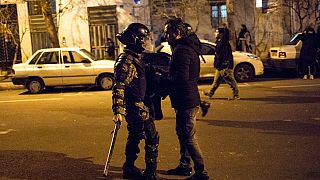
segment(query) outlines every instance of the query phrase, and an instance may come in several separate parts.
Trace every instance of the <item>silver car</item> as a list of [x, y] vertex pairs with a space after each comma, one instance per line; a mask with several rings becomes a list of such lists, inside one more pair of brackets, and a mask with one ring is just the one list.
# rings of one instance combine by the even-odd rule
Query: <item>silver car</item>
[[91, 53], [84, 49], [78, 48], [50, 48], [48, 49], [42, 49], [35, 52], [26, 62], [13, 65], [13, 71], [14, 75], [12, 79], [13, 84], [18, 85], [23, 85], [27, 87], [29, 92], [33, 94], [41, 93], [43, 89], [57, 86], [80, 85], [94, 85], [98, 86], [102, 89], [111, 89], [114, 83], [113, 76], [115, 60], [96, 60], [94, 56]]
[[[234, 53], [233, 51], [234, 63], [234, 73], [235, 79], [239, 82], [247, 82], [253, 80], [254, 77], [258, 75], [262, 75], [264, 72], [264, 67], [262, 62], [260, 58], [253, 54], [244, 52], [236, 51]], [[200, 78], [210, 78], [214, 77], [215, 69], [214, 71], [213, 61], [214, 63], [215, 50], [216, 44], [212, 42], [205, 40], [200, 40], [202, 49], [202, 55], [206, 62], [205, 64], [200, 56], [200, 60], [201, 61], [200, 68]], [[167, 42], [163, 42], [161, 45], [156, 48], [157, 53], [158, 52], [166, 53], [170, 55], [171, 55], [171, 51], [170, 47]]]

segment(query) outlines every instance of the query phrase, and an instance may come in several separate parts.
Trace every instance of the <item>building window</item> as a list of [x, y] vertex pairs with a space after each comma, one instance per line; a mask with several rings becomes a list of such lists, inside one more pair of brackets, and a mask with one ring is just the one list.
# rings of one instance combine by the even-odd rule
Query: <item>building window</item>
[[[39, 0], [35, 0], [33, 1], [28, 1], [28, 7], [29, 15], [42, 15], [41, 4]], [[49, 0], [50, 6], [51, 6], [51, 10], [52, 14], [55, 14], [56, 12], [56, 1], [54, 0]]]
[[134, 3], [138, 5], [142, 4], [141, 3], [141, 0], [134, 0]]
[[214, 4], [212, 5], [211, 6], [211, 23], [213, 28], [216, 28], [223, 23], [227, 23], [227, 9], [226, 4]]
[[256, 0], [256, 8], [262, 8], [262, 0]]
[[[269, 2], [270, 4], [269, 0], [256, 0], [256, 8], [262, 12], [262, 13], [266, 13], [268, 12], [268, 8], [272, 7], [272, 5], [270, 6]], [[271, 4], [277, 3], [275, 2], [271, 2]]]

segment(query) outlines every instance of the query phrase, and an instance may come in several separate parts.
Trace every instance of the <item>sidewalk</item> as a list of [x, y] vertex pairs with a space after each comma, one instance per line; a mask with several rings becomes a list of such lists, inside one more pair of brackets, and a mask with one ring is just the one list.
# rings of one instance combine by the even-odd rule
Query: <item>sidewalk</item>
[[14, 85], [11, 80], [11, 76], [4, 73], [0, 71], [0, 91], [5, 90], [23, 89], [25, 88], [24, 86], [20, 85]]

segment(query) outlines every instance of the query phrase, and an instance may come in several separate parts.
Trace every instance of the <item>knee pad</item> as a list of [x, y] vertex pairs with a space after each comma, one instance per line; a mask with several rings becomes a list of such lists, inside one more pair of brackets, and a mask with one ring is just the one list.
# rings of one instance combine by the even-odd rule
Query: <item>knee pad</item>
[[145, 139], [144, 122], [142, 121], [140, 122], [134, 123], [134, 124], [132, 123], [128, 124], [128, 134], [129, 138], [140, 140]]
[[146, 159], [150, 159], [150, 161], [153, 161], [153, 159], [158, 157], [158, 153], [159, 139], [159, 135], [157, 131], [156, 134], [153, 138], [149, 139], [146, 139], [145, 149], [145, 153], [146, 161], [148, 160]]

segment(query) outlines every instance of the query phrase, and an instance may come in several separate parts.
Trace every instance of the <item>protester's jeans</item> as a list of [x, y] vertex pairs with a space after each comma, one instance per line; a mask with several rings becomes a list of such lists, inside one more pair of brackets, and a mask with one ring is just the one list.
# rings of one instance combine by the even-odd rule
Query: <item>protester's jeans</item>
[[217, 70], [216, 68], [214, 79], [214, 81], [211, 88], [210, 93], [212, 95], [213, 95], [222, 82], [224, 80], [232, 89], [234, 97], [235, 96], [239, 96], [239, 91], [237, 83], [234, 77], [233, 70], [234, 69], [229, 69]]
[[315, 74], [315, 62], [311, 61], [304, 60], [302, 64], [303, 64], [303, 75], [310, 75], [308, 74], [313, 75]]
[[183, 167], [191, 167], [191, 159], [193, 160], [194, 164], [194, 168], [196, 172], [202, 172], [204, 169], [204, 164], [202, 154], [196, 139], [196, 115], [199, 110], [199, 106], [197, 106], [197, 107], [189, 109], [179, 110], [180, 109], [175, 109], [176, 113], [176, 133], [177, 133], [180, 145], [180, 166]]

